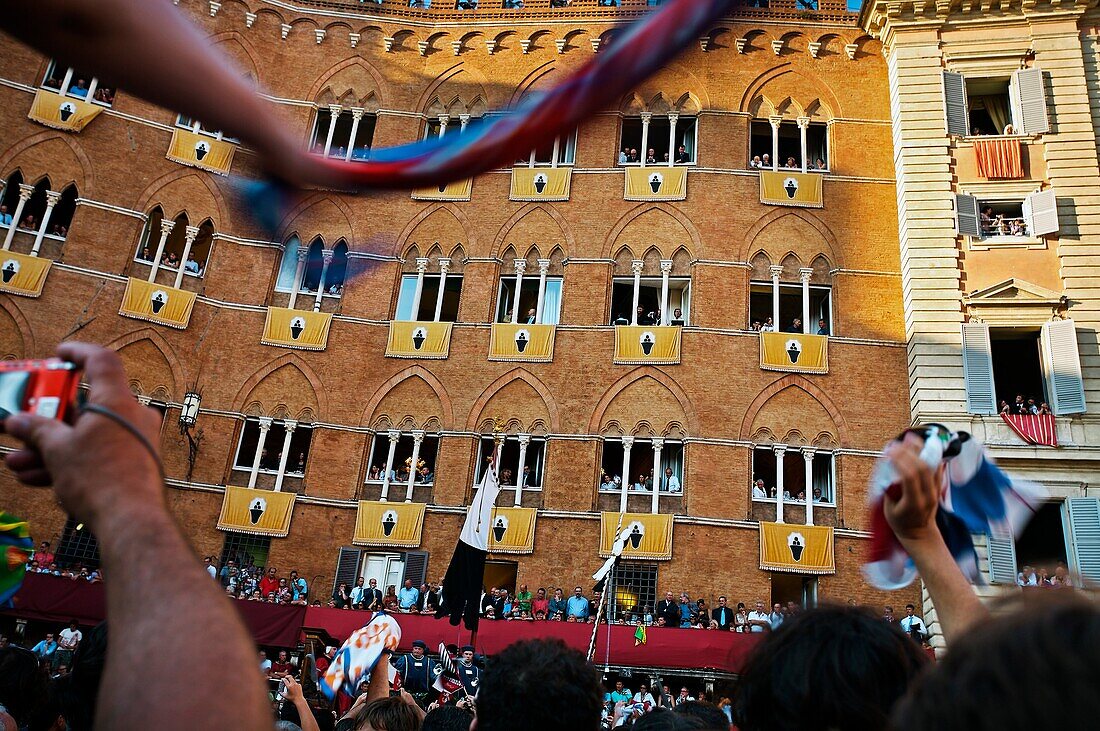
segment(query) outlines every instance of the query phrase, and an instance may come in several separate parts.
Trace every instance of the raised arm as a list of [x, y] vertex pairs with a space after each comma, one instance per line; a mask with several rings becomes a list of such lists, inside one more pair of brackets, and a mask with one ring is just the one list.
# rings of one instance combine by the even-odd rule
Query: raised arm
[[[160, 417], [153, 410], [141, 407], [130, 393], [122, 363], [112, 351], [86, 344], [68, 343], [57, 349], [61, 356], [82, 366], [90, 386], [87, 403], [101, 412], [84, 411], [72, 425], [27, 414], [15, 414], [4, 420], [2, 429], [26, 446], [6, 456], [5, 463], [26, 485], [52, 486], [60, 503], [71, 515], [87, 524], [96, 536], [106, 574], [107, 613], [112, 632], [96, 713], [96, 728], [146, 728], [169, 729], [224, 728], [270, 730], [272, 721], [253, 645], [237, 613], [206, 574], [168, 511], [156, 446]], [[188, 675], [187, 692], [180, 692], [180, 667], [203, 669]], [[116, 418], [131, 426], [133, 433], [117, 422]], [[141, 698], [156, 699], [151, 703], [134, 702]]]

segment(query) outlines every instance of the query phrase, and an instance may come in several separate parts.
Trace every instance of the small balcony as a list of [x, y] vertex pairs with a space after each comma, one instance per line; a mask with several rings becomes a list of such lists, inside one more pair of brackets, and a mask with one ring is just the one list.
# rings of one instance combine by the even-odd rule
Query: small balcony
[[568, 201], [570, 195], [572, 167], [563, 167], [534, 166], [530, 167], [513, 167], [509, 200], [518, 201]]
[[760, 332], [760, 367], [764, 370], [805, 373], [828, 373], [828, 336], [799, 333], [773, 332]]
[[179, 329], [187, 328], [196, 297], [194, 292], [149, 282], [131, 277], [128, 281], [119, 312], [123, 316], [144, 320]]
[[223, 175], [229, 175], [237, 145], [227, 140], [186, 129], [175, 128], [166, 157], [174, 162]]

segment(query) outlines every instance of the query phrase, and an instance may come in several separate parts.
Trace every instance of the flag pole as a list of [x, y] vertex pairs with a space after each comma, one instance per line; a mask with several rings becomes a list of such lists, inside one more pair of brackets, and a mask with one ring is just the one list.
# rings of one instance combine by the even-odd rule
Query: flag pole
[[[608, 588], [613, 583], [607, 579], [613, 576], [614, 568], [612, 568], [607, 577], [604, 578], [604, 589], [601, 593], [600, 601], [597, 608], [596, 620], [594, 624], [587, 655], [587, 659], [590, 663], [594, 657], [598, 631], [605, 604], [607, 600]], [[625, 513], [619, 513], [618, 522], [614, 535], [616, 541], [622, 528]]]

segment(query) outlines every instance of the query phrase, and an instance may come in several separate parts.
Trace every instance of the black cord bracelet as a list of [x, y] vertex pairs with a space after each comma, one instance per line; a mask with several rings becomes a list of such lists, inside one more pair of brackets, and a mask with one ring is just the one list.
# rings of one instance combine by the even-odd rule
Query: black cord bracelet
[[102, 405], [93, 403], [85, 403], [82, 407], [82, 412], [89, 412], [103, 416], [113, 421], [136, 438], [151, 456], [158, 469], [162, 482], [166, 482], [166, 475], [162, 464], [155, 447], [143, 433], [126, 419], [114, 411]]

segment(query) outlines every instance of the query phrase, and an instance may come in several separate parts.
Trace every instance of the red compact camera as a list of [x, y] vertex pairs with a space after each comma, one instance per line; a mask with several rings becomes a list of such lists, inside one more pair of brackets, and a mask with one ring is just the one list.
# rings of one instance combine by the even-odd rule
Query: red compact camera
[[60, 420], [69, 419], [75, 410], [77, 391], [80, 381], [80, 369], [73, 363], [56, 358], [41, 360], [0, 361], [0, 418], [4, 418], [14, 413], [25, 412]]

